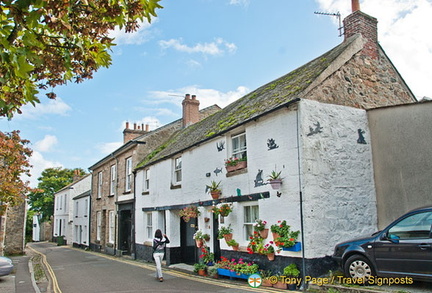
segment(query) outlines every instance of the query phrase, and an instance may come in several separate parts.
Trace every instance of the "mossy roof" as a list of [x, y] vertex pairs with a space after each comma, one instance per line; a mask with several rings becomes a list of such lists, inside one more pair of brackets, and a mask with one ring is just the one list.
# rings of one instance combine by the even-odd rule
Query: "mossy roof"
[[317, 58], [281, 77], [260, 87], [215, 113], [207, 118], [177, 132], [145, 158], [136, 167], [141, 168], [156, 162], [173, 156], [189, 148], [226, 132], [243, 124], [291, 103], [299, 98], [303, 98], [306, 90], [312, 82], [342, 54], [356, 38], [351, 38]]

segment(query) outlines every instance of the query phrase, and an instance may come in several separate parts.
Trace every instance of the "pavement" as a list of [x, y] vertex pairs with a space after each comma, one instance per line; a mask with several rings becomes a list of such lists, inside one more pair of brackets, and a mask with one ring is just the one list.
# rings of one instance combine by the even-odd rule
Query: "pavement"
[[[36, 255], [36, 252], [30, 248], [26, 248], [26, 254], [22, 256], [16, 256], [10, 257], [13, 261], [15, 267], [11, 275], [0, 277], [0, 293], [15, 293], [19, 292], [32, 293], [40, 293], [51, 292], [48, 281], [37, 283], [36, 282], [34, 277], [32, 257]], [[382, 293], [394, 292], [415, 293], [427, 293], [432, 292], [432, 283], [424, 282], [417, 282], [413, 285], [407, 286], [392, 286], [356, 287], [346, 287], [335, 285], [324, 286], [320, 287], [315, 285], [310, 285], [309, 288], [313, 292], [332, 292], [365, 293], [371, 293], [375, 292]], [[181, 263], [168, 266], [168, 269], [175, 271], [179, 271], [196, 276], [193, 272], [194, 266]], [[126, 261], [131, 264], [139, 265], [141, 262], [125, 258], [111, 257], [117, 260]], [[277, 292], [286, 292], [286, 290], [271, 288], [272, 291]]]

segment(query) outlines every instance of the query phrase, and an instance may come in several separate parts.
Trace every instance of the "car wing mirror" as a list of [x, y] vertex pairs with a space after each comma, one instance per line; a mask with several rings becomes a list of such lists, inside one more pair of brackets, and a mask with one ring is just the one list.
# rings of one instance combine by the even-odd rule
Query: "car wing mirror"
[[388, 240], [393, 243], [399, 243], [399, 241], [400, 237], [394, 234], [389, 233], [385, 233], [387, 234], [384, 234], [384, 239], [387, 240]]

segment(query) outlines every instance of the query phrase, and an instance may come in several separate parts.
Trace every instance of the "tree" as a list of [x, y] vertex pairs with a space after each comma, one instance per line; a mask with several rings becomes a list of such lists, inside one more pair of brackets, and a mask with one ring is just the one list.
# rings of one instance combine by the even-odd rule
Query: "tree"
[[40, 219], [43, 221], [48, 221], [53, 214], [54, 210], [54, 194], [69, 184], [73, 182], [74, 174], [75, 170], [80, 170], [80, 177], [86, 174], [83, 169], [70, 169], [58, 167], [55, 168], [48, 168], [43, 171], [38, 179], [39, 182], [37, 186], [38, 190], [30, 193], [28, 197], [29, 201], [30, 209], [41, 214], [42, 218]]
[[[16, 112], [20, 113], [20, 107], [29, 102], [34, 105], [40, 101], [36, 96], [41, 88], [45, 90], [73, 80], [78, 83], [86, 79], [91, 79], [94, 72], [101, 67], [108, 67], [111, 63], [111, 57], [108, 52], [113, 45], [114, 39], [108, 36], [108, 32], [118, 27], [128, 32], [136, 31], [139, 27], [138, 23], [146, 20], [150, 22], [152, 16], [156, 16], [156, 9], [163, 7], [158, 4], [159, 0], [2, 0], [0, 5], [0, 116], [11, 118]], [[49, 91], [48, 98], [55, 98], [55, 94]]]
[[22, 181], [21, 176], [26, 175], [30, 176], [30, 170], [31, 166], [29, 162], [29, 158], [32, 154], [32, 150], [26, 146], [30, 141], [21, 139], [19, 135], [19, 131], [15, 131], [8, 133], [4, 133], [0, 131], [0, 212], [0, 216], [4, 211], [7, 205], [7, 204], [14, 205], [21, 204], [26, 194], [32, 190], [28, 185], [30, 183]]

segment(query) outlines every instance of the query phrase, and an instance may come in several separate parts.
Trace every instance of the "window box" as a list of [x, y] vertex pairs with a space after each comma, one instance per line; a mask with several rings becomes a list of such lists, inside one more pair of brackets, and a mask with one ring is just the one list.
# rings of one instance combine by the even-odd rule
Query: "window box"
[[295, 245], [287, 248], [285, 247], [281, 249], [284, 251], [292, 251], [296, 252], [301, 251], [301, 242], [296, 242]]

